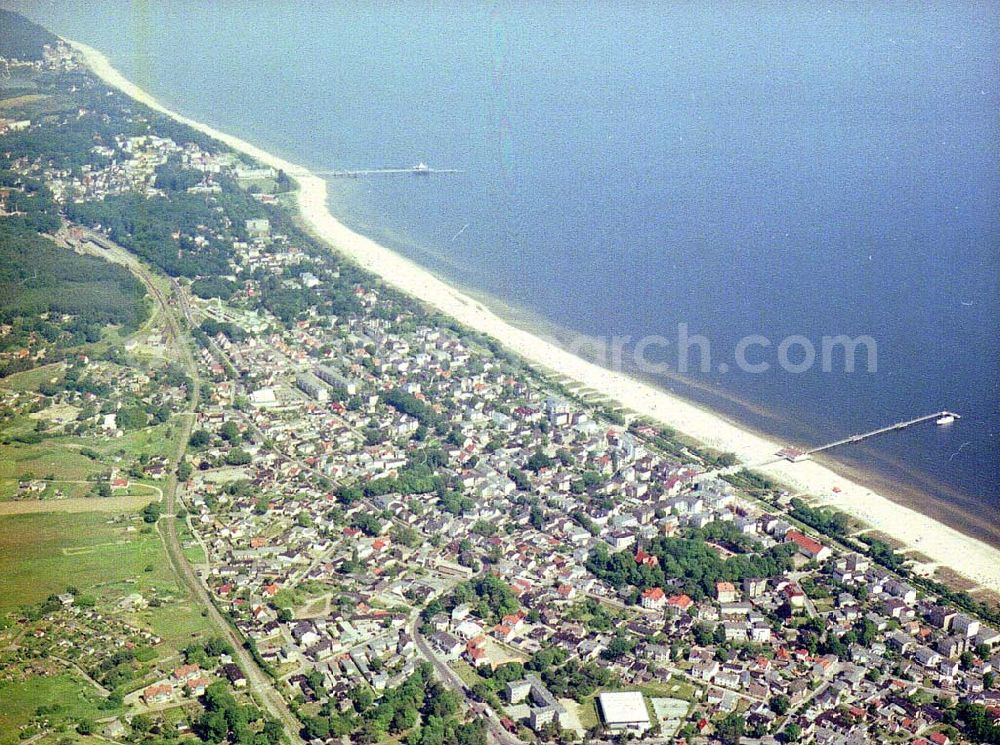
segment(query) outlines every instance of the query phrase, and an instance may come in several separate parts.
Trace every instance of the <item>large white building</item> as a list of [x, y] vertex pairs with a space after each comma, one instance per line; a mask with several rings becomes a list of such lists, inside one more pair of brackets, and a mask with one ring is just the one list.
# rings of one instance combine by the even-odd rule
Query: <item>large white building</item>
[[647, 709], [642, 693], [636, 692], [610, 692], [600, 694], [598, 698], [602, 718], [606, 727], [613, 731], [629, 731], [641, 734], [647, 731], [651, 726]]

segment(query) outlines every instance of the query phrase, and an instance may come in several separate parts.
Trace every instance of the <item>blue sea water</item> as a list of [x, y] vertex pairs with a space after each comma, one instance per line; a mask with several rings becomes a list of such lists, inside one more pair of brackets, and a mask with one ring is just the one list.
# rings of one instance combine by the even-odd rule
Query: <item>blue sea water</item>
[[[40, 0], [9, 4], [60, 33], [98, 47], [126, 74], [169, 106], [316, 170], [428, 164], [465, 170], [456, 176], [331, 179], [331, 210], [345, 222], [467, 288], [509, 308], [524, 322], [598, 337], [660, 335], [676, 341], [678, 323], [711, 341], [712, 370], [657, 382], [783, 441], [810, 446], [942, 408], [964, 416], [952, 427], [923, 425], [833, 453], [837, 465], [939, 518], [1000, 546], [1000, 290], [1000, 72], [1000, 13], [992, 2], [644, 3], [402, 3], [110, 2]], [[871, 335], [878, 344], [878, 371], [745, 374], [735, 369], [733, 349], [748, 334], [763, 334], [775, 344], [787, 336]], [[774, 347], [751, 354], [776, 364]]]

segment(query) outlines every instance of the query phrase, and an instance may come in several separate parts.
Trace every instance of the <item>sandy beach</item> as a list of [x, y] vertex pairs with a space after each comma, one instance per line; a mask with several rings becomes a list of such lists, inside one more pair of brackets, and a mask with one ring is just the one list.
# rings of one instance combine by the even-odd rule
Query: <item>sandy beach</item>
[[84, 56], [92, 70], [109, 85], [151, 107], [293, 177], [299, 185], [298, 204], [302, 217], [332, 248], [389, 283], [473, 329], [492, 336], [525, 360], [603, 393], [628, 408], [678, 430], [714, 448], [735, 453], [744, 464], [770, 464], [756, 468], [798, 492], [808, 494], [851, 515], [872, 528], [889, 535], [931, 560], [929, 566], [942, 565], [993, 592], [1000, 592], [1000, 551], [843, 477], [816, 462], [772, 462], [780, 444], [743, 429], [711, 413], [652, 386], [588, 362], [531, 333], [513, 325], [417, 265], [341, 224], [327, 209], [327, 182], [305, 169], [266, 152], [249, 143], [166, 109], [147, 93], [123, 77], [98, 50], [70, 41]]

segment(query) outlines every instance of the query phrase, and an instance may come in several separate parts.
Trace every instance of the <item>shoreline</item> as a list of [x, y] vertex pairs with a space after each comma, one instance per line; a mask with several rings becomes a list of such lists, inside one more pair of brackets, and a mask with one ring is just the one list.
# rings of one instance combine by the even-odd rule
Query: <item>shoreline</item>
[[[860, 444], [852, 448], [853, 453], [821, 454], [813, 459], [836, 474], [877, 494], [881, 494], [896, 504], [909, 508], [992, 548], [1000, 550], [1000, 525], [981, 521], [983, 505], [976, 496], [956, 489], [926, 473], [912, 471], [906, 462]], [[802, 422], [760, 404], [742, 398], [736, 393], [671, 371], [659, 377], [622, 369], [622, 374], [703, 410], [756, 437], [785, 445], [806, 447], [837, 438], [837, 433], [802, 432]], [[458, 293], [482, 305], [507, 323], [557, 346], [563, 347], [588, 334], [557, 323], [536, 311], [477, 287], [451, 273], [448, 266], [449, 262], [419, 246], [412, 251], [387, 239], [376, 238], [386, 249], [401, 255], [440, 279]], [[350, 215], [341, 211], [338, 219], [354, 232], [364, 233], [366, 229], [352, 223]], [[878, 463], [863, 465], [864, 458], [858, 453], [874, 454]], [[413, 253], [428, 255], [432, 262], [426, 263]], [[317, 240], [326, 241], [317, 234]]]
[[[491, 336], [532, 365], [571, 379], [581, 386], [594, 389], [624, 407], [662, 423], [714, 449], [734, 452], [742, 463], [753, 464], [773, 460], [780, 444], [659, 388], [589, 362], [504, 319], [473, 298], [457, 290], [414, 262], [355, 232], [336, 219], [327, 208], [327, 181], [300, 167], [247, 142], [167, 109], [148, 93], [122, 76], [102, 53], [86, 45], [65, 40], [83, 55], [90, 69], [110, 87], [265, 164], [284, 171], [299, 184], [296, 196], [299, 215], [314, 234], [332, 249], [398, 289], [476, 331]], [[1000, 551], [832, 471], [816, 461], [793, 463], [783, 461], [753, 468], [792, 490], [815, 498], [818, 502], [841, 510], [873, 530], [889, 536], [941, 566], [949, 569], [983, 588], [1000, 594]]]

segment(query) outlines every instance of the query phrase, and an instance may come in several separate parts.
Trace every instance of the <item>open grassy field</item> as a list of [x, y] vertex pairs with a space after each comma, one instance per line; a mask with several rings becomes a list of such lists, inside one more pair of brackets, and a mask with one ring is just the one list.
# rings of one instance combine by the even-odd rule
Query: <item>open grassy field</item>
[[7, 109], [21, 107], [42, 101], [50, 97], [44, 94], [25, 94], [0, 100], [0, 109]]
[[80, 513], [85, 512], [118, 513], [140, 509], [150, 502], [158, 498], [152, 494], [143, 495], [126, 495], [107, 498], [93, 497], [57, 499], [22, 500], [0, 502], [0, 516], [9, 515], [21, 515], [35, 513]]
[[10, 375], [0, 379], [0, 386], [18, 391], [36, 391], [41, 384], [60, 378], [65, 367], [64, 363], [57, 362]]
[[[128, 464], [143, 455], [168, 457], [176, 451], [177, 441], [183, 431], [182, 427], [169, 422], [133, 432], [119, 438], [109, 439], [94, 437], [54, 437], [35, 444], [28, 444], [11, 441], [7, 444], [0, 444], [0, 482], [8, 482], [26, 478], [53, 478], [57, 480], [73, 481], [84, 480], [91, 475], [102, 473], [115, 464]], [[16, 419], [4, 427], [3, 434], [8, 437], [16, 432], [29, 429]], [[93, 460], [80, 453], [81, 448], [91, 449], [100, 455], [100, 460]], [[10, 496], [11, 486], [5, 483], [0, 488], [0, 498]]]
[[669, 698], [682, 699], [689, 702], [694, 702], [699, 700], [697, 687], [686, 679], [675, 676], [668, 682], [662, 683], [658, 682], [643, 684], [638, 688], [649, 698]]
[[585, 731], [591, 729], [599, 724], [599, 720], [596, 701], [597, 693], [584, 698], [583, 703], [577, 703], [571, 699], [559, 699], [569, 711], [571, 711], [578, 721], [581, 728]]
[[15, 479], [0, 479], [0, 501], [9, 499], [16, 495], [18, 491], [18, 481]]
[[83, 447], [89, 448], [100, 454], [103, 463], [110, 464], [119, 458], [137, 458], [142, 455], [154, 456], [168, 456], [174, 452], [181, 428], [178, 420], [137, 430], [116, 438], [86, 437], [69, 437], [59, 438], [49, 444], [59, 444], [68, 449], [77, 450]]
[[470, 687], [482, 681], [480, 677], [471, 666], [465, 660], [460, 659], [449, 662], [449, 665], [468, 687]]
[[105, 513], [84, 512], [80, 513], [43, 513], [1, 516], [0, 524], [0, 613], [26, 604], [38, 602], [72, 584], [80, 589], [105, 588], [119, 596], [156, 589], [168, 593], [177, 593], [177, 585], [160, 539], [155, 532], [142, 533], [143, 523], [138, 519], [126, 524]]
[[48, 717], [51, 724], [55, 725], [77, 719], [93, 720], [115, 714], [115, 711], [103, 711], [98, 708], [101, 698], [90, 685], [68, 673], [43, 677], [31, 677], [22, 681], [0, 681], [0, 745], [13, 745], [18, 742], [21, 728], [35, 717], [37, 707], [43, 704], [59, 703], [60, 709]]
[[133, 432], [111, 441], [106, 441], [94, 449], [104, 453], [117, 453], [123, 450], [127, 456], [137, 457], [144, 454], [150, 456], [162, 456], [167, 457], [176, 450], [176, 441], [182, 428], [179, 425], [180, 419]]
[[[49, 594], [63, 592], [69, 584], [113, 604], [126, 595], [138, 592], [149, 598], [155, 590], [163, 605], [126, 614], [134, 621], [164, 639], [163, 656], [184, 647], [195, 637], [208, 635], [212, 626], [201, 613], [202, 609], [181, 590], [171, 569], [165, 549], [157, 531], [143, 532], [144, 523], [139, 519], [123, 523], [117, 514], [95, 512], [0, 515], [0, 614], [45, 599]], [[147, 503], [150, 497], [128, 497], [123, 499]], [[120, 502], [118, 498], [86, 500], [103, 503]]]
[[176, 525], [179, 540], [182, 546], [185, 557], [192, 564], [197, 565], [206, 563], [207, 559], [205, 552], [201, 545], [195, 541], [193, 534], [186, 521], [182, 519], [178, 519]]
[[[73, 745], [107, 745], [108, 739], [99, 734], [95, 734], [87, 736], [81, 735], [77, 733], [72, 736]], [[68, 735], [64, 732], [50, 732], [45, 736], [36, 741], [33, 745], [65, 745]]]
[[0, 445], [0, 479], [43, 478], [50, 476], [60, 480], [85, 480], [88, 475], [99, 473], [107, 468], [83, 455], [74, 447], [69, 447], [58, 440], [46, 440], [36, 444], [26, 444], [13, 442], [7, 445]]
[[187, 597], [179, 595], [159, 608], [151, 608], [132, 614], [131, 618], [140, 625], [147, 628], [162, 639], [165, 643], [161, 648], [161, 654], [165, 656], [188, 645], [194, 638], [206, 638], [214, 634], [213, 627], [206, 617], [201, 614], [201, 607]]
[[[28, 494], [22, 494], [20, 488], [20, 478], [0, 478], [0, 502], [16, 498], [37, 501], [61, 500], [71, 498], [82, 498], [92, 494], [94, 485], [86, 481], [52, 481], [46, 482], [42, 491]], [[3, 449], [0, 445], [0, 458], [3, 454]], [[0, 463], [0, 469], [4, 465]]]
[[596, 694], [582, 704], [578, 705], [577, 712], [581, 725], [586, 731], [595, 727], [599, 724], [599, 716], [597, 711]]

